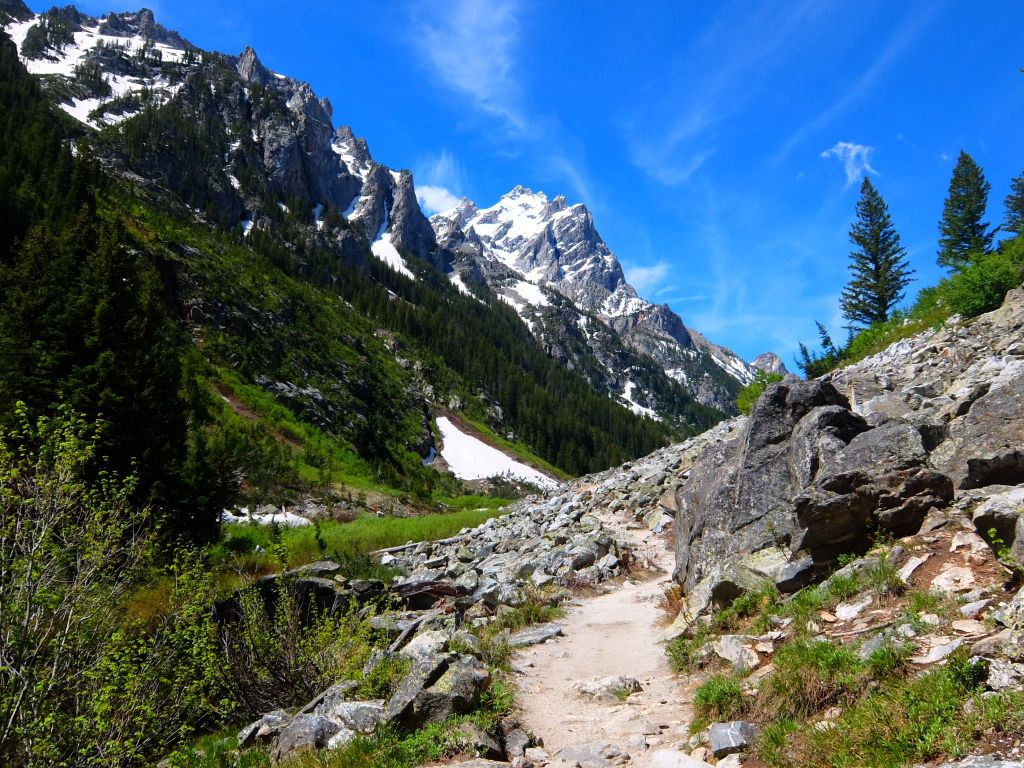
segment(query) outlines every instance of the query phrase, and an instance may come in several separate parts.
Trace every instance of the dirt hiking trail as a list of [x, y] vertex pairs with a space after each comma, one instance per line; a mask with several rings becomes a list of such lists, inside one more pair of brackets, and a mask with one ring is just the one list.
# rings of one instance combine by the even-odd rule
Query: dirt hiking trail
[[[550, 755], [549, 767], [573, 766], [587, 752], [606, 758], [608, 765], [625, 764], [639, 768], [649, 765], [648, 754], [655, 749], [676, 747], [687, 741], [691, 711], [692, 689], [671, 672], [661, 639], [664, 614], [658, 605], [670, 580], [675, 558], [662, 538], [645, 529], [631, 530], [610, 512], [598, 515], [620, 543], [628, 543], [655, 572], [641, 581], [630, 579], [606, 586], [607, 592], [593, 597], [582, 597], [567, 606], [567, 616], [558, 622], [565, 636], [523, 650], [515, 656], [523, 724], [544, 741], [544, 751]], [[636, 678], [643, 689], [622, 700], [612, 695], [597, 699], [572, 690], [573, 683], [617, 676]]]

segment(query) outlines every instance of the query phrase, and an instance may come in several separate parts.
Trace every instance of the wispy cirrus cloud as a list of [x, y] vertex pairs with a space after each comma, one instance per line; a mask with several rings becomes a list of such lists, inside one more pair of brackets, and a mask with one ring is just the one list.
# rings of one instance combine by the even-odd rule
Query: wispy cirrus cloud
[[628, 282], [636, 289], [638, 294], [645, 297], [657, 296], [667, 290], [671, 290], [674, 286], [666, 286], [665, 281], [672, 274], [673, 266], [665, 260], [660, 260], [652, 264], [644, 265], [626, 260], [621, 263]]
[[789, 138], [779, 151], [771, 158], [771, 163], [776, 164], [784, 160], [798, 146], [811, 136], [830, 124], [840, 115], [871, 92], [880, 80], [917, 39], [935, 14], [937, 8], [941, 3], [925, 5], [923, 10], [912, 15], [893, 32], [881, 52], [851, 87], [847, 88], [832, 104], [799, 127]]
[[448, 90], [470, 98], [475, 108], [501, 120], [511, 133], [526, 134], [528, 125], [522, 110], [520, 85], [515, 70], [515, 49], [519, 35], [519, 4], [514, 0], [497, 0], [485, 3], [479, 0], [458, 0], [454, 4], [441, 7], [424, 26], [418, 29], [414, 39], [422, 60]]
[[834, 158], [842, 164], [846, 178], [845, 188], [849, 188], [869, 172], [879, 176], [879, 172], [870, 165], [870, 156], [874, 149], [870, 146], [849, 142], [839, 141], [833, 147], [820, 153], [822, 159]]
[[734, 10], [728, 19], [712, 25], [695, 42], [691, 49], [672, 63], [672, 86], [663, 93], [645, 100], [640, 111], [625, 121], [624, 132], [630, 158], [635, 165], [660, 184], [674, 188], [688, 183], [718, 150], [720, 128], [758, 97], [764, 71], [776, 67], [817, 20], [824, 5], [819, 1], [783, 2], [765, 2], [753, 9], [745, 4]]

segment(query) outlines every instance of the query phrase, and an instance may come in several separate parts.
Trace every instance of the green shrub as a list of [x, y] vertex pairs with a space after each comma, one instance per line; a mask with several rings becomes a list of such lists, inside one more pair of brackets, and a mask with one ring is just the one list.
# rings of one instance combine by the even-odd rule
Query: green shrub
[[1024, 238], [1016, 238], [998, 251], [976, 255], [969, 264], [944, 282], [944, 292], [953, 311], [969, 318], [997, 308], [1002, 302], [1007, 292], [1021, 284], [1024, 279]]
[[677, 674], [688, 674], [698, 669], [700, 665], [699, 649], [708, 641], [709, 631], [705, 628], [701, 628], [693, 637], [679, 636], [666, 644], [666, 653], [669, 659], [670, 668]]
[[744, 710], [744, 699], [740, 684], [736, 679], [722, 675], [713, 675], [696, 690], [694, 698], [694, 720], [690, 730], [699, 731], [711, 723], [735, 719]]
[[855, 654], [848, 648], [829, 641], [812, 641], [796, 639], [778, 649], [774, 660], [775, 671], [763, 680], [758, 706], [766, 715], [786, 717], [806, 717], [833, 705], [851, 701], [859, 691], [863, 666]]
[[865, 661], [865, 666], [873, 679], [882, 682], [906, 677], [910, 670], [910, 664], [909, 660], [912, 652], [912, 647], [909, 643], [896, 645], [888, 641], [886, 644], [872, 652]]
[[716, 612], [712, 619], [712, 629], [720, 632], [736, 628], [743, 619], [761, 615], [775, 607], [779, 599], [779, 592], [772, 584], [768, 583], [759, 589], [744, 593], [733, 600], [730, 605]]
[[[270, 608], [257, 588], [247, 589], [240, 594], [240, 616], [221, 629], [223, 656], [220, 669], [231, 698], [245, 717], [255, 718], [268, 711], [295, 706], [309, 700], [325, 688], [341, 679], [361, 680], [363, 667], [369, 659], [373, 648], [381, 642], [382, 632], [373, 628], [368, 618], [357, 614], [355, 604], [347, 614], [336, 616], [306, 616], [296, 594], [286, 581], [280, 580]], [[365, 681], [369, 689], [382, 688], [390, 678]], [[381, 674], [392, 671], [390, 667], [385, 667]]]
[[802, 753], [815, 755], [815, 760], [805, 764], [875, 768], [886, 768], [918, 762], [928, 762], [940, 756], [952, 758], [963, 755], [976, 744], [980, 724], [990, 728], [995, 723], [985, 723], [986, 716], [999, 714], [996, 707], [981, 708], [978, 698], [971, 709], [965, 710], [964, 704], [977, 690], [979, 671], [967, 661], [966, 654], [955, 654], [944, 667], [935, 668], [922, 676], [886, 686], [868, 695], [845, 712], [836, 722], [836, 727], [826, 732], [807, 729], [799, 735], [805, 743]]
[[780, 374], [767, 372], [759, 369], [755, 374], [753, 381], [741, 389], [736, 400], [736, 406], [741, 414], [749, 415], [762, 394], [769, 385], [785, 378]]
[[844, 574], [836, 574], [829, 578], [827, 585], [828, 596], [833, 599], [844, 600], [854, 596], [859, 593], [862, 587], [858, 574], [854, 573], [848, 575]]
[[898, 596], [905, 592], [907, 586], [900, 575], [898, 570], [889, 559], [887, 551], [879, 555], [878, 562], [868, 567], [865, 571], [865, 577], [867, 582], [876, 593], [880, 595]]

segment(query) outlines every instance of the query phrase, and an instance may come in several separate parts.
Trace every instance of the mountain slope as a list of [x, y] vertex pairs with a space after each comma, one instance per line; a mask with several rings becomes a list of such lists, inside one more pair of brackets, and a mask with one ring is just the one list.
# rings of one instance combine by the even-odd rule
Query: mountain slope
[[[236, 225], [247, 233], [280, 225], [279, 208], [301, 208], [309, 225], [322, 229], [325, 219], [343, 218], [370, 241], [370, 253], [402, 274], [412, 276], [406, 253], [423, 260], [447, 273], [464, 243], [453, 243], [449, 232], [439, 238], [419, 208], [411, 175], [374, 162], [366, 143], [345, 126], [333, 130], [331, 103], [316, 97], [309, 85], [269, 71], [250, 48], [236, 58], [197, 49], [183, 37], [160, 26], [148, 10], [92, 18], [69, 7], [34, 16], [17, 0], [8, 0], [11, 33], [25, 63], [67, 113], [92, 128], [125, 130], [135, 150], [128, 158], [132, 170], [171, 189], [225, 227]], [[537, 341], [579, 370], [588, 371], [591, 383], [634, 410], [688, 428], [705, 423], [705, 416], [694, 417], [690, 398], [727, 412], [750, 369], [730, 352], [690, 335], [671, 310], [638, 300], [583, 206], [567, 206], [563, 198], [538, 200], [544, 215], [525, 222], [532, 253], [516, 255], [522, 268], [508, 275], [531, 273], [515, 285], [525, 298], [479, 273], [475, 284], [490, 286], [520, 306], [544, 306], [538, 284], [555, 288], [577, 305], [577, 318], [547, 321]], [[147, 107], [188, 103], [180, 118], [202, 114], [168, 152], [153, 152], [162, 137], [141, 127]], [[574, 344], [570, 337], [586, 334], [587, 313], [615, 319], [613, 350], [603, 343]], [[219, 82], [208, 94], [195, 91], [197, 78], [204, 89], [212, 71], [233, 67], [241, 82]], [[252, 130], [221, 129], [217, 124], [247, 111], [254, 117]], [[540, 219], [554, 220], [549, 247], [535, 237]], [[353, 259], [357, 250], [349, 235], [338, 236], [336, 246]], [[514, 246], [495, 237], [483, 249]], [[654, 358], [662, 372], [652, 369], [644, 357]], [[632, 369], [643, 369], [644, 377], [629, 374]], [[269, 109], [274, 101], [283, 101], [283, 108]], [[462, 267], [454, 279], [462, 286]]]
[[[249, 493], [263, 500], [339, 479], [356, 488], [386, 486], [421, 497], [456, 490], [422, 460], [433, 455], [435, 407], [455, 410], [533, 448], [541, 457], [574, 474], [618, 462], [665, 443], [676, 432], [666, 425], [641, 419], [595, 390], [586, 378], [545, 353], [512, 310], [496, 300], [465, 297], [415, 250], [430, 255], [432, 232], [415, 202], [410, 176], [377, 166], [354, 138], [331, 127], [330, 109], [306, 85], [265, 73], [254, 54], [232, 57], [200, 52], [166, 99], [146, 90], [133, 114], [96, 130], [51, 117], [55, 140], [70, 159], [68, 136], [80, 155], [98, 155], [108, 170], [93, 217], [119, 223], [124, 234], [113, 247], [141, 258], [163, 277], [162, 300], [192, 346], [185, 354], [197, 424], [206, 424], [208, 454]], [[5, 278], [33, 279], [27, 256], [16, 247], [1, 259], [14, 271], [0, 276], [0, 305], [12, 297]], [[137, 32], [149, 23], [144, 13], [102, 20], [77, 17], [84, 35], [122, 23]], [[74, 281], [56, 281], [49, 305], [82, 304]], [[34, 374], [41, 408], [60, 401], [59, 382]], [[385, 234], [408, 272], [404, 275], [378, 254]], [[690, 424], [708, 425], [718, 414], [695, 407]], [[53, 77], [41, 76], [41, 86], [53, 98]], [[76, 229], [54, 231], [74, 241]]]

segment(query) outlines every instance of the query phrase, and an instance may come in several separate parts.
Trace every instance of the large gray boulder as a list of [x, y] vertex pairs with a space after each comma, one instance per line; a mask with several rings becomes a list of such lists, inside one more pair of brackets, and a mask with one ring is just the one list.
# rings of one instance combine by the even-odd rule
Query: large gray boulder
[[[866, 424], [850, 415], [847, 401], [830, 385], [821, 381], [803, 382], [783, 381], [769, 387], [754, 408], [746, 427], [737, 439], [712, 446], [700, 458], [678, 495], [676, 529], [676, 578], [690, 591], [726, 558], [753, 552], [775, 545], [788, 547], [799, 531], [792, 501], [819, 469], [822, 461], [839, 452], [854, 434], [867, 428]], [[796, 429], [801, 420], [810, 414], [815, 428]]]
[[327, 748], [329, 740], [342, 729], [341, 725], [323, 715], [307, 714], [298, 714], [283, 728], [277, 738], [271, 757], [275, 763], [303, 752]]
[[850, 410], [849, 403], [828, 381], [804, 382], [786, 380], [770, 386], [755, 407], [740, 438], [712, 446], [699, 460], [677, 496], [676, 575], [702, 611], [708, 602], [723, 603], [767, 580], [788, 591], [799, 587], [832, 565], [840, 553], [865, 550], [876, 527], [901, 535], [916, 531], [930, 508], [947, 506], [954, 492], [950, 479], [930, 466], [922, 429], [906, 421], [876, 417], [873, 426]]
[[402, 681], [384, 709], [384, 719], [395, 722], [406, 728], [417, 728], [429, 723], [442, 721], [453, 715], [468, 712], [477, 705], [480, 696], [490, 683], [490, 676], [483, 664], [473, 656], [450, 654], [416, 660], [412, 669]]
[[934, 461], [936, 468], [950, 476], [958, 488], [975, 488], [995, 484], [1014, 485], [1024, 482], [1024, 419], [1020, 418], [1024, 410], [1024, 361], [1014, 359], [1007, 363], [986, 393], [973, 402], [964, 416], [951, 422], [948, 429], [950, 438], [936, 450]]

